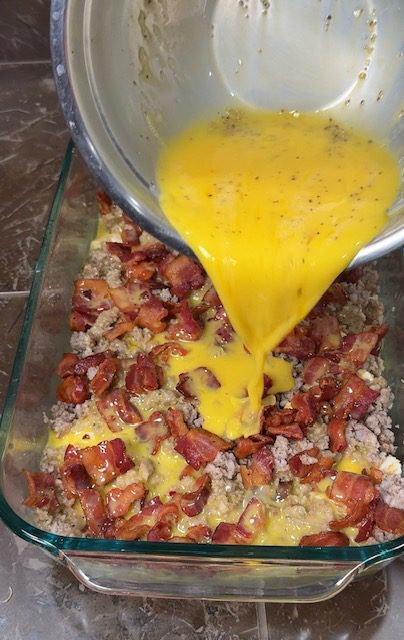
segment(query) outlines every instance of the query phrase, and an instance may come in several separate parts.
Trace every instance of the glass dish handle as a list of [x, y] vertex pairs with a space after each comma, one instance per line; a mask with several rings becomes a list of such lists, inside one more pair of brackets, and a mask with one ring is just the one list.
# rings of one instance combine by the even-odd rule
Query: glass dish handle
[[113, 555], [66, 550], [59, 552], [59, 557], [83, 585], [98, 592], [109, 594], [174, 598], [196, 598], [220, 600], [291, 602], [315, 602], [331, 598], [348, 585], [365, 568], [365, 563], [339, 562], [276, 561], [212, 559], [175, 557], [171, 559], [155, 556], [145, 556], [125, 553]]

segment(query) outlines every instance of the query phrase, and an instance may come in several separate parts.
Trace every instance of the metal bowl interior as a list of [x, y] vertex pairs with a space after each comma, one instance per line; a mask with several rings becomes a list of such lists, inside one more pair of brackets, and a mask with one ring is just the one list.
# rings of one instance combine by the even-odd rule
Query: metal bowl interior
[[[73, 137], [89, 167], [115, 200], [146, 229], [181, 252], [191, 254], [190, 250], [168, 222], [160, 208], [155, 176], [156, 162], [161, 144], [193, 119], [243, 104], [274, 110], [322, 111], [350, 125], [356, 125], [383, 139], [403, 165], [404, 120], [403, 115], [404, 82], [403, 53], [404, 0], [352, 2], [275, 0], [160, 0], [121, 0], [117, 3], [106, 0], [53, 0], [51, 19], [52, 56], [60, 101]], [[389, 223], [379, 236], [359, 252], [352, 264], [356, 265], [382, 255], [404, 243], [404, 195], [402, 189], [391, 209]]]

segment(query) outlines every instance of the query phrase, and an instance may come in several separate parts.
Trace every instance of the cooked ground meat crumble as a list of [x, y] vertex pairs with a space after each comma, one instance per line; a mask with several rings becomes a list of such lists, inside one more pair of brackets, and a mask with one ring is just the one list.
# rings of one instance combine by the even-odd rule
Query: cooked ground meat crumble
[[343, 275], [331, 286], [315, 309], [276, 349], [275, 355], [293, 364], [294, 389], [271, 397], [269, 388], [262, 410], [260, 434], [232, 442], [206, 432], [196, 399], [182, 382], [166, 373], [170, 355], [180, 356], [188, 340], [198, 340], [206, 321], [217, 322], [217, 341], [224, 347], [232, 338], [232, 329], [218, 297], [200, 266], [164, 246], [127, 218], [103, 193], [98, 196], [105, 235], [94, 241], [87, 262], [75, 283], [70, 321], [72, 350], [59, 363], [58, 401], [45, 419], [52, 433], [42, 459], [40, 472], [25, 471], [30, 491], [25, 505], [36, 509], [37, 525], [61, 535], [195, 542], [322, 545], [370, 544], [404, 534], [404, 481], [395, 452], [393, 426], [389, 413], [394, 397], [383, 375], [383, 362], [378, 350], [385, 331], [376, 270], [371, 265]]

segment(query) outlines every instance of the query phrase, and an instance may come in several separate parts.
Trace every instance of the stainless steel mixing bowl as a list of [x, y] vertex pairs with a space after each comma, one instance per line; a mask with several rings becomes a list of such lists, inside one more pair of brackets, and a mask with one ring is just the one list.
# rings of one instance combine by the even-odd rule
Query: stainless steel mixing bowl
[[[54, 71], [61, 104], [73, 138], [90, 168], [111, 196], [146, 229], [181, 252], [191, 254], [190, 249], [170, 225], [159, 207], [155, 175], [156, 161], [162, 142], [197, 117], [223, 111], [227, 107], [245, 104], [273, 110], [322, 110], [344, 122], [366, 128], [372, 134], [385, 139], [403, 164], [404, 120], [403, 114], [404, 80], [403, 60], [404, 0], [171, 0], [52, 0], [51, 36]], [[360, 251], [352, 264], [356, 265], [382, 255], [404, 243], [404, 200], [402, 191], [391, 209], [389, 223], [376, 239]]]

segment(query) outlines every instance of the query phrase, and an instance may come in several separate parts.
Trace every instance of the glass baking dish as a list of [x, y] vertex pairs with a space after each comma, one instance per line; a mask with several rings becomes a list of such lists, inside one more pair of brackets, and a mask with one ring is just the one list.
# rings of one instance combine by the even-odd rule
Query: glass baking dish
[[[70, 143], [67, 150], [37, 265], [7, 396], [0, 431], [1, 472], [0, 477], [0, 516], [15, 534], [38, 545], [64, 563], [82, 583], [100, 593], [223, 600], [311, 602], [324, 600], [336, 594], [354, 579], [385, 564], [404, 552], [404, 537], [373, 546], [316, 549], [274, 546], [207, 545], [141, 542], [67, 537], [46, 532], [34, 526], [32, 511], [22, 505], [27, 490], [21, 469], [36, 469], [47, 437], [43, 416], [54, 402], [56, 381], [54, 369], [62, 353], [68, 349], [69, 335], [67, 321], [71, 298], [72, 282], [84, 261], [98, 222], [94, 182]], [[396, 395], [393, 418], [396, 423], [404, 410], [404, 295], [404, 261], [402, 252], [398, 251], [377, 262], [381, 283], [381, 292], [390, 329], [383, 348], [387, 377]], [[403, 425], [397, 432], [398, 458], [404, 460]]]

